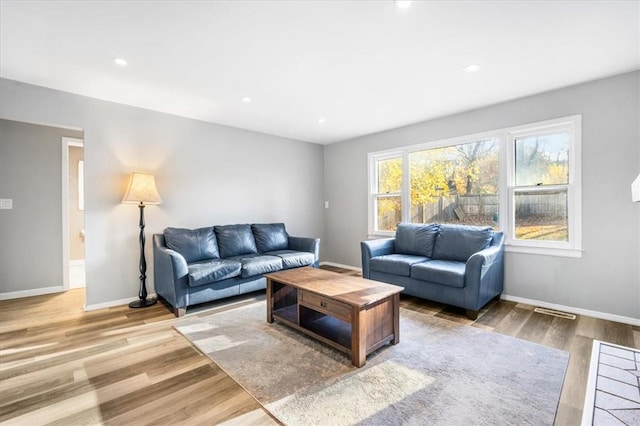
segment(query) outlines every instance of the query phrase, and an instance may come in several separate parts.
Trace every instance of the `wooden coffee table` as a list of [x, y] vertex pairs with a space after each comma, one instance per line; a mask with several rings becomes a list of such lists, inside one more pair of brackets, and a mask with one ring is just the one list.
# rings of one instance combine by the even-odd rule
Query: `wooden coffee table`
[[267, 279], [267, 322], [272, 323], [275, 319], [315, 338], [350, 355], [353, 365], [361, 367], [365, 364], [367, 355], [384, 345], [399, 343], [399, 293], [405, 288], [397, 286], [309, 267], [305, 267], [273, 273], [265, 275]]

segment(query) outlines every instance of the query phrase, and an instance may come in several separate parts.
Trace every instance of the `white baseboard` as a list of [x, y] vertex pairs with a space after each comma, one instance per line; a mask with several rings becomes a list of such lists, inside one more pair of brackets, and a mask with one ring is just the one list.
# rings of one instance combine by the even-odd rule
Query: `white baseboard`
[[331, 262], [320, 262], [320, 266], [325, 266], [323, 265], [335, 267], [356, 271], [360, 272], [363, 270], [360, 268], [349, 265], [342, 264]]
[[35, 289], [3, 293], [0, 293], [0, 300], [6, 300], [22, 298], [42, 295], [56, 293], [64, 292], [64, 286], [53, 286], [51, 287], [47, 287]]
[[633, 325], [640, 326], [640, 319], [601, 312], [556, 304], [524, 298], [502, 294], [501, 299], [509, 301], [531, 305], [561, 311], [568, 312], [574, 314], [588, 316], [601, 319], [628, 324]]
[[[138, 297], [129, 298], [112, 301], [107, 302], [98, 304], [84, 305], [84, 311], [91, 311], [108, 308], [125, 305], [127, 305], [131, 302], [138, 300]], [[155, 293], [151, 294], [147, 294], [149, 299], [158, 297]]]

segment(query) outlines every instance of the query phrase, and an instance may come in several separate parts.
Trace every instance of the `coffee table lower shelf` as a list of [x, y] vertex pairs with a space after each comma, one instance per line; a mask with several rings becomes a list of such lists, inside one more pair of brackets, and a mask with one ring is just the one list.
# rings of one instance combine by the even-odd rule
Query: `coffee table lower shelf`
[[[293, 305], [273, 312], [273, 318], [289, 326], [350, 355], [352, 354], [351, 345], [351, 334], [352, 336], [351, 324], [336, 318], [323, 314], [314, 320], [302, 323], [298, 321], [297, 306]], [[299, 308], [304, 309], [304, 307]]]
[[[361, 367], [365, 364], [367, 355], [385, 345], [399, 343], [399, 293], [404, 288], [370, 281], [350, 278], [347, 282], [340, 275], [314, 269], [307, 270], [282, 272], [267, 275], [267, 322], [271, 323], [275, 320], [306, 334], [349, 355], [354, 366]], [[345, 292], [335, 292], [334, 275], [339, 284]], [[363, 296], [352, 296], [358, 292]], [[340, 294], [351, 296], [335, 297]], [[297, 281], [301, 277], [306, 279]]]

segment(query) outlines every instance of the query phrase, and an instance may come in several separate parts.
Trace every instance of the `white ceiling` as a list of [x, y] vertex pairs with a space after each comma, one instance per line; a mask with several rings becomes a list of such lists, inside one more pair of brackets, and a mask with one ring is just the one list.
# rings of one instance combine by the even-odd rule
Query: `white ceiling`
[[[364, 1], [13, 1], [0, 0], [0, 77], [111, 101], [305, 141], [326, 144], [640, 68], [640, 1], [416, 1], [407, 9], [397, 9], [392, 0]], [[130, 65], [121, 68], [112, 63], [115, 56], [125, 58]], [[465, 73], [463, 66], [474, 63], [482, 67], [475, 73]], [[241, 102], [244, 96], [252, 97], [252, 103]]]

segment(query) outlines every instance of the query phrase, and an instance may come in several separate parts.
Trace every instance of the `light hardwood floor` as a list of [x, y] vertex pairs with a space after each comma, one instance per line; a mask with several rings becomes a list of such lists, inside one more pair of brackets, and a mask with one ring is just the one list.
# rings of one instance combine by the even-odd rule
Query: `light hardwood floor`
[[[89, 312], [83, 312], [84, 290], [78, 289], [65, 293], [0, 302], [0, 424], [36, 425], [41, 424], [73, 425], [78, 424], [134, 425], [153, 424], [278, 424], [251, 396], [205, 356], [200, 353], [172, 327], [176, 320], [169, 309], [161, 303], [138, 311], [125, 306]], [[580, 421], [593, 339], [640, 348], [640, 328], [584, 316], [569, 320], [535, 313], [532, 306], [503, 301], [492, 302], [475, 321], [467, 320], [463, 311], [415, 298], [402, 297], [402, 307], [449, 320], [524, 339], [570, 352], [571, 356], [556, 420], [557, 425], [578, 425]], [[238, 304], [253, 303], [262, 295], [258, 293], [206, 305], [206, 312], [228, 309]], [[354, 272], [336, 270], [350, 275]], [[199, 315], [190, 310], [188, 315]]]

